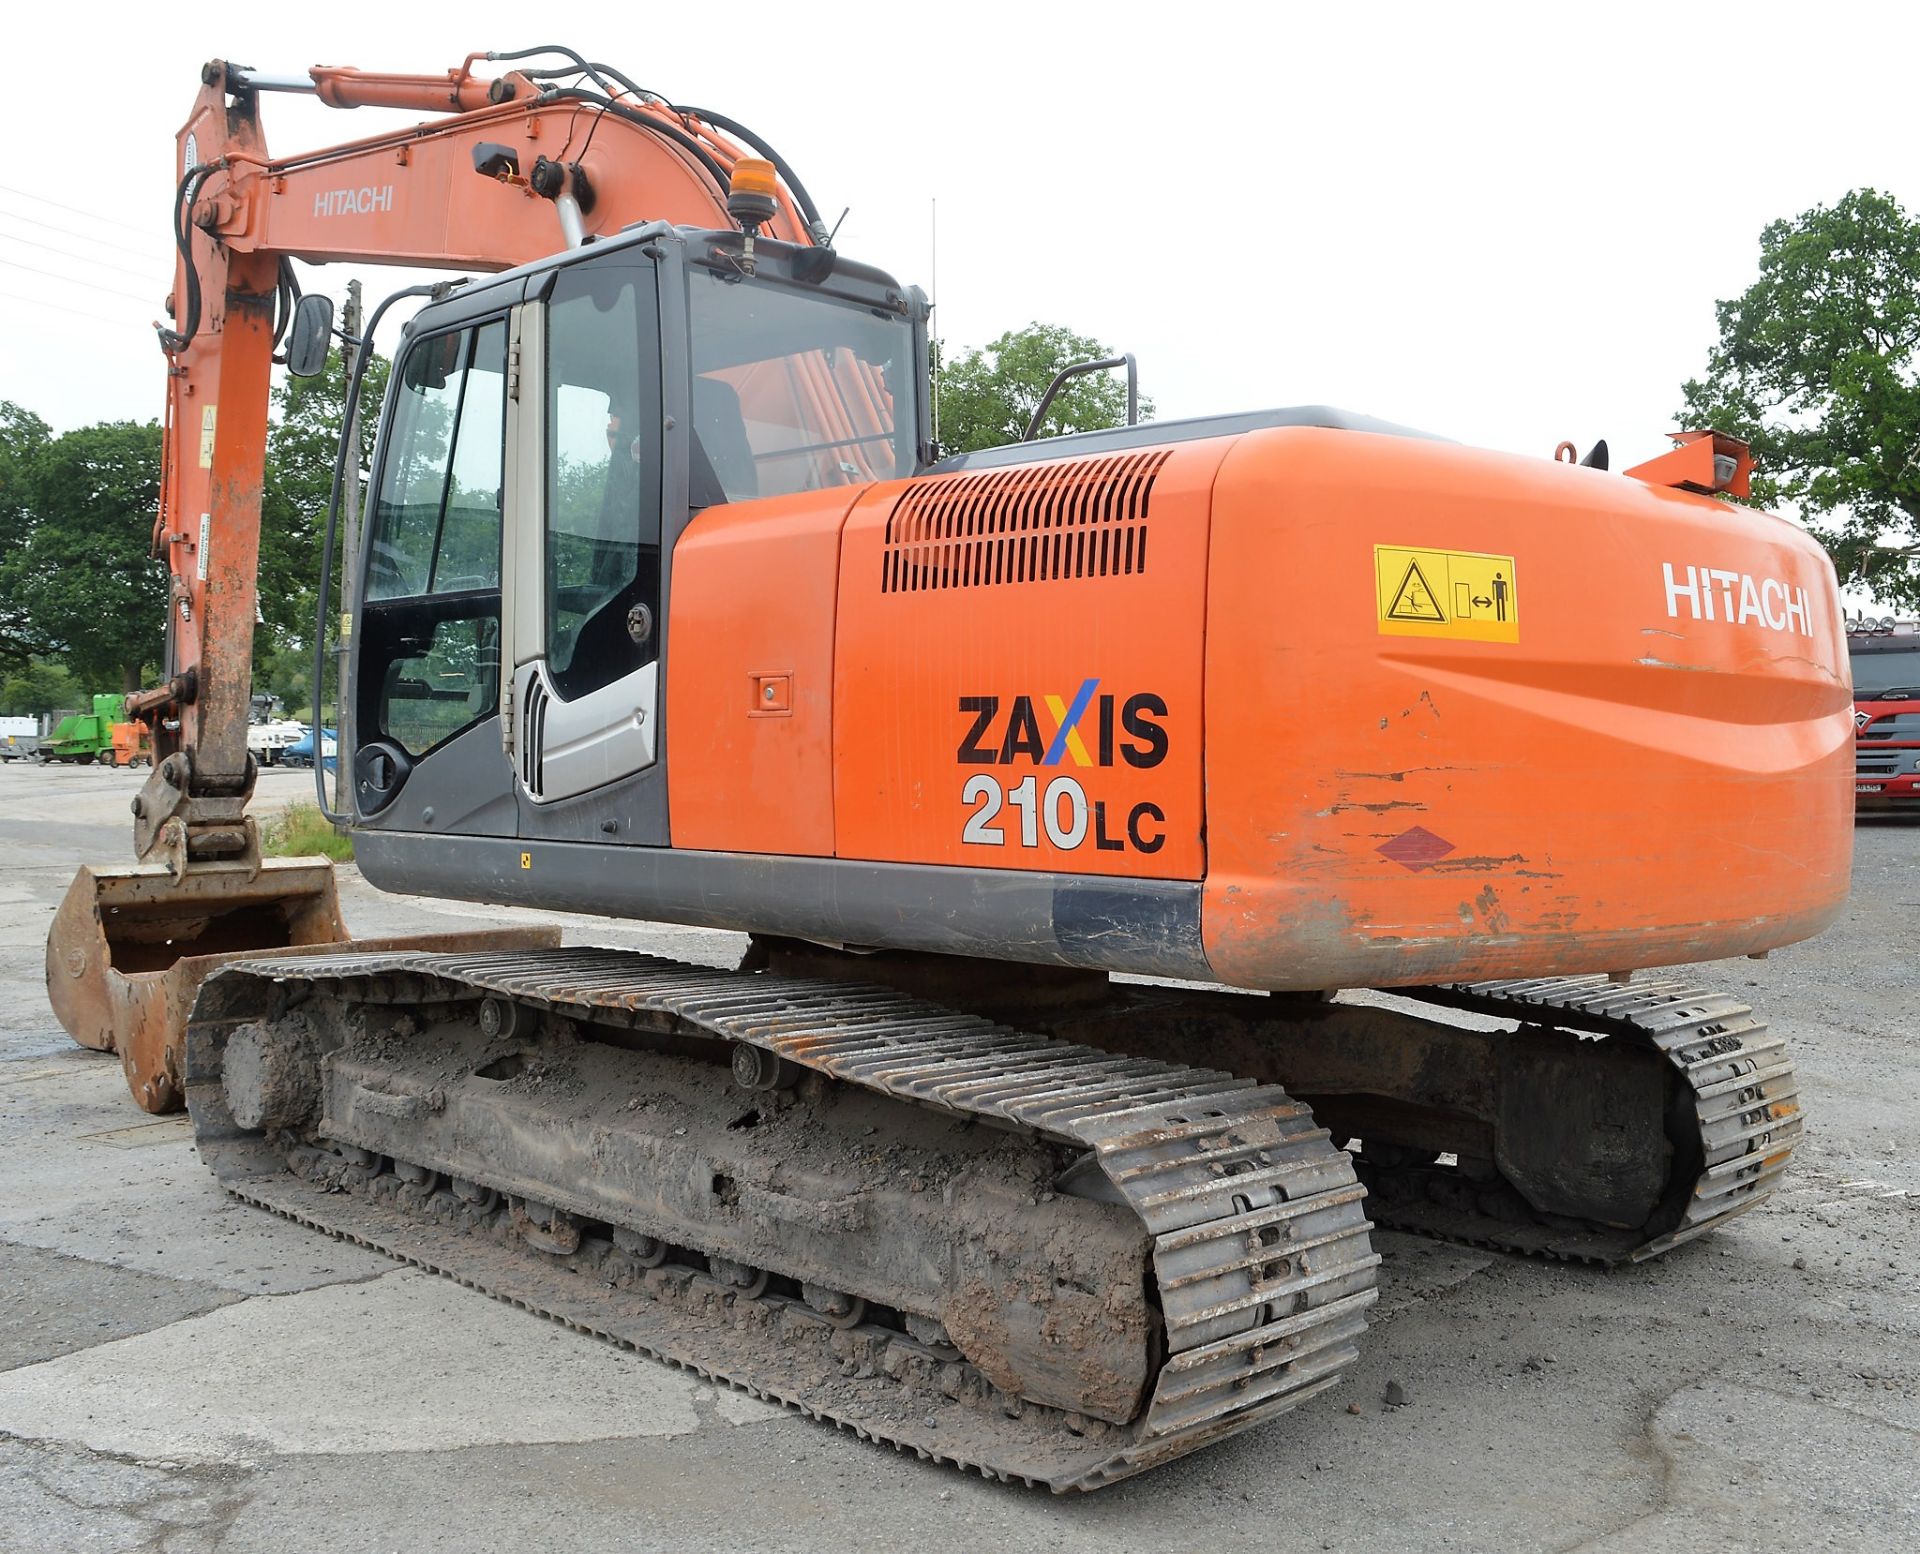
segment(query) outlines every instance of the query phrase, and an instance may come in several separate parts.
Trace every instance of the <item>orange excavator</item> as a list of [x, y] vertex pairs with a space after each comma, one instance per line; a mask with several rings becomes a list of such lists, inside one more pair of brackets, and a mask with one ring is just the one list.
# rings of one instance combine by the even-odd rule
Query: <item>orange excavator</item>
[[[1338, 1385], [1375, 1297], [1374, 1223], [1540, 1256], [1612, 1264], [1657, 1256], [1766, 1200], [1802, 1131], [1796, 1080], [1781, 1039], [1740, 1001], [1651, 969], [1770, 951], [1831, 922], [1848, 885], [1852, 720], [1835, 577], [1804, 532], [1744, 506], [1746, 449], [1706, 431], [1634, 471], [1489, 453], [1317, 405], [1112, 429], [943, 458], [929, 436], [928, 309], [921, 293], [837, 252], [794, 171], [744, 128], [566, 51], [531, 51], [423, 78], [327, 69], [281, 78], [215, 62], [181, 137], [164, 501], [155, 539], [172, 575], [167, 682], [146, 703], [161, 760], [134, 807], [140, 866], [82, 871], [48, 941], [53, 1005], [77, 1039], [120, 1052], [141, 1105], [188, 1105], [202, 1158], [240, 1198], [926, 1457], [1060, 1490], [1091, 1489], [1255, 1425]], [[396, 342], [353, 581], [341, 815], [366, 878], [394, 892], [744, 930], [746, 958], [727, 971], [508, 930], [457, 940], [348, 942], [323, 865], [259, 860], [245, 738], [267, 382], [279, 341], [296, 372], [323, 364], [331, 310], [294, 292], [293, 259], [417, 263], [483, 273], [435, 288]], [[257, 106], [280, 90], [438, 113], [421, 126], [290, 159], [267, 155]]]

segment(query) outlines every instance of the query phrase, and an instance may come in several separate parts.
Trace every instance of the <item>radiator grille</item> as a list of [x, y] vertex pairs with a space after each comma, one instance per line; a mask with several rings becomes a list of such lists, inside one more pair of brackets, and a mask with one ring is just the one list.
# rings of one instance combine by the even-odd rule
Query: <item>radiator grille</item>
[[1139, 454], [931, 478], [911, 485], [888, 520], [883, 555], [883, 593], [998, 586], [1029, 582], [1135, 575], [1147, 567], [1149, 498], [1169, 449]]

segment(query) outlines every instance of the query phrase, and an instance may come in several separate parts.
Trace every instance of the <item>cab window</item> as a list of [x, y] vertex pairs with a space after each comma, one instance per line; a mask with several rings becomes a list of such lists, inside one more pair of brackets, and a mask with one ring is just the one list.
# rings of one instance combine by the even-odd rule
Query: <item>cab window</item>
[[823, 293], [696, 267], [690, 275], [693, 447], [692, 506], [875, 481], [910, 474], [915, 466], [910, 388], [913, 335], [905, 320]]
[[394, 741], [417, 758], [497, 709], [499, 694], [500, 576], [505, 403], [506, 326], [497, 320], [415, 341], [395, 373], [393, 411], [369, 522], [358, 669], [360, 729]]
[[659, 649], [662, 424], [657, 305], [653, 268], [647, 262], [626, 262], [572, 267], [557, 277], [547, 311], [545, 592], [548, 675], [562, 700], [576, 699], [657, 660]]

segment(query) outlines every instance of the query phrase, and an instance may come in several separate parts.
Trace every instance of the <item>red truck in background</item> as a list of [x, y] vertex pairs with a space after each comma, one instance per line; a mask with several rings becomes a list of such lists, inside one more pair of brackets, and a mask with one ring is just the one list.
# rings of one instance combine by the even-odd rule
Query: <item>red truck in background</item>
[[1854, 690], [1856, 731], [1856, 809], [1859, 813], [1897, 811], [1920, 814], [1920, 621], [1849, 622], [1848, 642]]

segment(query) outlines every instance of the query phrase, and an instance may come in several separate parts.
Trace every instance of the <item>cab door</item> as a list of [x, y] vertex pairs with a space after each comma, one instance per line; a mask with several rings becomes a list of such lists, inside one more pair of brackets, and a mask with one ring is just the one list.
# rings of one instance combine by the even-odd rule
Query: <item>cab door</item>
[[523, 422], [538, 417], [518, 486], [522, 509], [531, 515], [515, 548], [509, 615], [513, 660], [505, 746], [518, 781], [522, 835], [649, 841], [648, 827], [631, 825], [632, 796], [617, 791], [620, 784], [654, 768], [658, 756], [661, 651], [663, 422], [657, 269], [653, 258], [630, 246], [555, 270], [543, 287], [545, 303], [524, 308], [518, 345]]

